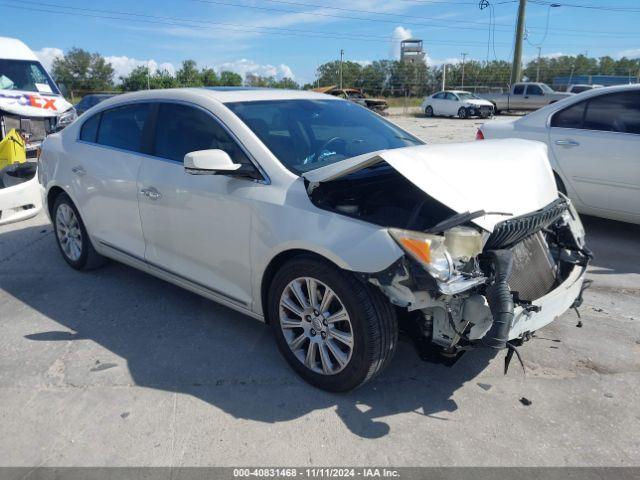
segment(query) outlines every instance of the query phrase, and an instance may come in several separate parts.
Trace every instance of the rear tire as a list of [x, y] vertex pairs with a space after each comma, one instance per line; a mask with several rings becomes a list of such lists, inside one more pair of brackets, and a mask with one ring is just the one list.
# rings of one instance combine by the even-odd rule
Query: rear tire
[[77, 270], [89, 270], [97, 268], [105, 264], [107, 260], [96, 252], [87, 233], [85, 226], [76, 207], [70, 198], [66, 193], [62, 193], [56, 197], [52, 211], [52, 220], [57, 243], [61, 253], [66, 262], [73, 268]]
[[433, 109], [431, 106], [427, 106], [425, 109], [425, 113], [424, 111], [426, 117], [433, 117], [434, 115]]
[[[301, 256], [291, 260], [281, 267], [274, 277], [268, 293], [268, 317], [279, 348], [288, 363], [304, 380], [321, 389], [334, 392], [343, 392], [351, 390], [365, 383], [383, 370], [393, 356], [397, 343], [398, 329], [395, 311], [387, 298], [376, 288], [361, 281], [353, 274], [340, 269], [331, 264], [309, 256]], [[345, 344], [338, 337], [348, 340]], [[329, 303], [325, 307], [325, 298]]]

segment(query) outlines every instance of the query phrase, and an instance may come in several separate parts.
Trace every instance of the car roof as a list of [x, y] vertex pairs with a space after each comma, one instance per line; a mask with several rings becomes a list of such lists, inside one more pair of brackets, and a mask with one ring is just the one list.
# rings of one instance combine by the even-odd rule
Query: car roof
[[170, 99], [175, 95], [182, 92], [190, 92], [205, 96], [223, 103], [254, 101], [277, 100], [307, 99], [312, 100], [333, 100], [340, 101], [336, 97], [310, 91], [264, 88], [240, 87], [192, 87], [186, 88], [144, 90], [122, 94], [108, 100], [109, 104], [114, 103], [125, 103], [128, 101], [151, 99]]

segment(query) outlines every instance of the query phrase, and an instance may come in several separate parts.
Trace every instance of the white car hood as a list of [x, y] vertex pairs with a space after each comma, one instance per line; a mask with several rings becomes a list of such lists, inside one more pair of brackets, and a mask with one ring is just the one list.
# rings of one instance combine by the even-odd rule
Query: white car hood
[[28, 117], [50, 117], [59, 115], [73, 106], [60, 95], [54, 94], [42, 94], [35, 92], [12, 90], [0, 90], [0, 110], [13, 114]]
[[472, 100], [467, 100], [464, 102], [470, 105], [481, 107], [479, 106], [493, 106], [493, 104], [487, 100], [481, 99], [470, 99]]
[[458, 213], [478, 211], [508, 213], [509, 215], [488, 214], [472, 221], [491, 233], [497, 223], [509, 218], [529, 213], [540, 209], [557, 199], [557, 190], [552, 170], [548, 162], [547, 147], [543, 143], [517, 139], [501, 140], [490, 140], [455, 144], [425, 145], [373, 152], [329, 165], [302, 174], [308, 181], [315, 184], [333, 180], [384, 161], [430, 196]]

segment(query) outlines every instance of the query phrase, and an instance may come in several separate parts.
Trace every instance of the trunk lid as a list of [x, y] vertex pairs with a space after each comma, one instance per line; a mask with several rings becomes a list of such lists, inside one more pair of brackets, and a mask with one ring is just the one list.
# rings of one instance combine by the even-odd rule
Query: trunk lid
[[488, 214], [472, 221], [491, 233], [496, 224], [506, 219], [539, 210], [555, 200], [558, 196], [553, 173], [548, 161], [546, 144], [538, 142], [515, 139], [507, 139], [453, 144], [425, 145], [373, 152], [355, 157], [304, 173], [303, 177], [313, 185], [334, 180], [381, 162], [387, 163], [425, 193], [458, 213], [478, 211], [508, 213], [508, 215]]

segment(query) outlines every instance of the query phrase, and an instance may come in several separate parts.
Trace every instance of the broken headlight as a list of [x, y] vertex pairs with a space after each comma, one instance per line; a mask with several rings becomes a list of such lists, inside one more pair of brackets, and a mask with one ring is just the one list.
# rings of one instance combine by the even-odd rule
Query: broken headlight
[[454, 227], [441, 235], [437, 235], [407, 230], [395, 229], [388, 229], [389, 233], [405, 252], [415, 260], [438, 281], [447, 283], [456, 273], [456, 266], [470, 261], [482, 252], [482, 236], [477, 230], [465, 227]]
[[77, 118], [77, 114], [75, 109], [72, 106], [71, 108], [60, 114], [57, 121], [56, 129], [60, 130], [73, 122]]

